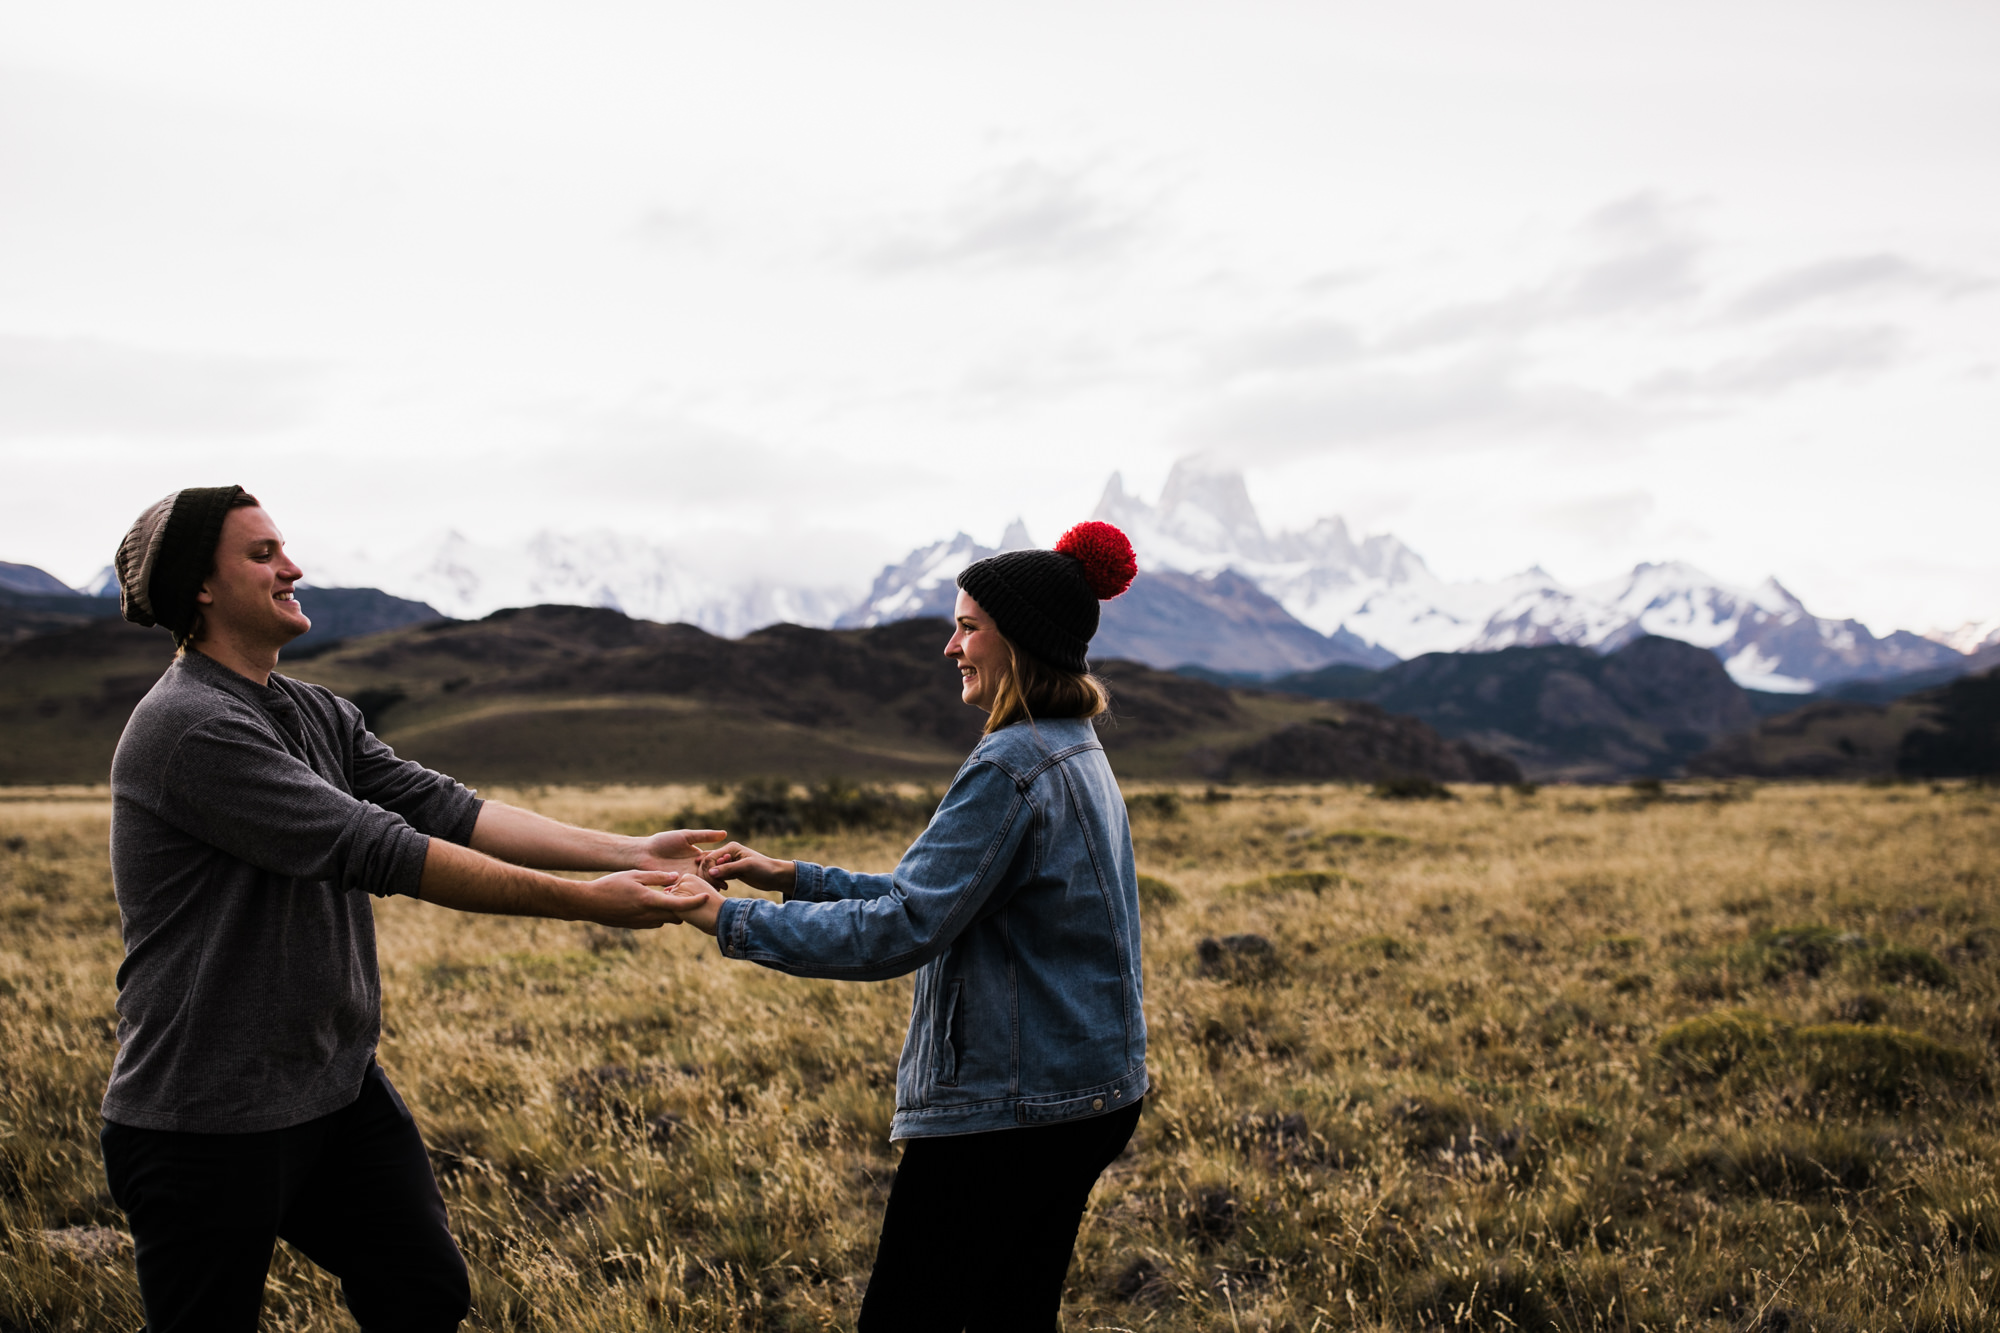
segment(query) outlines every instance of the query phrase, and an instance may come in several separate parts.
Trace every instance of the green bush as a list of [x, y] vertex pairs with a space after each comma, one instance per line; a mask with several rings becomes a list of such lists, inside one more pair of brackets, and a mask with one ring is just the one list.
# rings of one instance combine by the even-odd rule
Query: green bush
[[1669, 1068], [1686, 1077], [1713, 1081], [1730, 1074], [1782, 1068], [1798, 1070], [1813, 1093], [1891, 1109], [1919, 1094], [1969, 1079], [1978, 1072], [1979, 1060], [1973, 1053], [1946, 1045], [1927, 1036], [1891, 1026], [1837, 1022], [1794, 1027], [1754, 1011], [1740, 1009], [1716, 1012], [1671, 1025], [1655, 1042], [1655, 1055]]
[[1260, 879], [1225, 886], [1222, 892], [1226, 895], [1257, 898], [1282, 896], [1300, 892], [1307, 892], [1317, 896], [1342, 882], [1344, 877], [1337, 873], [1318, 871], [1290, 871], [1270, 875]]
[[1929, 951], [1913, 947], [1890, 945], [1878, 951], [1873, 961], [1877, 978], [1892, 984], [1916, 984], [1939, 990], [1956, 989], [1956, 979], [1950, 968]]
[[696, 812], [684, 810], [679, 817], [684, 826], [713, 821], [713, 826], [727, 828], [734, 837], [821, 835], [850, 830], [892, 830], [919, 827], [928, 822], [941, 797], [930, 789], [915, 797], [907, 797], [889, 787], [862, 786], [836, 776], [801, 791], [783, 779], [751, 779], [741, 784], [728, 808], [687, 821]]
[[1184, 895], [1173, 885], [1156, 877], [1141, 874], [1136, 879], [1141, 910], [1162, 910], [1176, 906], [1184, 901]]
[[1148, 817], [1163, 820], [1178, 819], [1182, 813], [1180, 796], [1173, 790], [1135, 794], [1124, 798], [1129, 818]]
[[1801, 1027], [1791, 1032], [1789, 1043], [1815, 1092], [1841, 1094], [1866, 1104], [1892, 1107], [1925, 1090], [1970, 1077], [1977, 1070], [1978, 1060], [1972, 1053], [1939, 1043], [1930, 1037], [1891, 1026], [1831, 1023]]
[[1665, 1029], [1655, 1043], [1655, 1054], [1668, 1066], [1682, 1075], [1711, 1080], [1778, 1051], [1786, 1037], [1787, 1025], [1751, 1010], [1722, 1011], [1685, 1020]]
[[1446, 787], [1428, 778], [1419, 776], [1392, 776], [1375, 783], [1370, 794], [1379, 799], [1407, 800], [1418, 799], [1453, 800], [1457, 797]]
[[1390, 962], [1410, 961], [1418, 956], [1419, 951], [1416, 945], [1394, 936], [1383, 934], [1375, 934], [1358, 938], [1347, 946], [1354, 952], [1367, 956], [1374, 956]]

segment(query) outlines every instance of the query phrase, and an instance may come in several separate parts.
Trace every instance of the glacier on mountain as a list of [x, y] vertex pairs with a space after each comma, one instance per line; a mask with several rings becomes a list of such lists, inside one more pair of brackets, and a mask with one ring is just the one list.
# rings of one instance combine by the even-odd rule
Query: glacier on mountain
[[1610, 652], [1646, 633], [1685, 641], [1714, 651], [1740, 685], [1775, 692], [1805, 693], [1840, 680], [1894, 675], [1948, 665], [1962, 656], [1954, 647], [1901, 631], [1879, 639], [1857, 621], [1817, 618], [1773, 577], [1749, 589], [1728, 585], [1683, 562], [1643, 563], [1622, 577], [1570, 590], [1538, 567], [1500, 580], [1447, 583], [1436, 576], [1417, 553], [1390, 534], [1374, 534], [1356, 542], [1340, 517], [1322, 518], [1304, 530], [1271, 534], [1262, 527], [1240, 471], [1194, 457], [1175, 464], [1156, 505], [1132, 495], [1114, 473], [1093, 516], [1121, 525], [1132, 537], [1143, 569], [1169, 569], [1206, 575], [1229, 568], [1248, 578], [1300, 621], [1327, 636], [1344, 631], [1405, 658], [1432, 652], [1488, 651], [1561, 642]]

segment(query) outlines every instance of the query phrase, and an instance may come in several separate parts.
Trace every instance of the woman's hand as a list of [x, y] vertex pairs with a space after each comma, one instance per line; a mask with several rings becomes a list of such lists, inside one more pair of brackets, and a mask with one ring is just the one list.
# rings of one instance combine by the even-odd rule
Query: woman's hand
[[796, 882], [796, 862], [775, 859], [756, 852], [737, 843], [733, 842], [703, 855], [697, 872], [709, 881], [736, 880], [753, 889], [769, 892], [790, 893]]
[[[680, 923], [694, 926], [710, 936], [716, 935], [720, 908], [725, 900], [722, 894], [711, 885], [694, 876], [686, 876], [673, 889], [674, 909]], [[685, 905], [689, 896], [695, 895], [698, 890], [700, 895], [689, 905]]]

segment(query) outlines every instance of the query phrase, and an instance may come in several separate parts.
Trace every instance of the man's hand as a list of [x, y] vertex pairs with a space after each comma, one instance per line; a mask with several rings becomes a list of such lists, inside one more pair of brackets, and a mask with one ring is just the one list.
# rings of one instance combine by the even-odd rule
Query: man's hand
[[650, 870], [622, 871], [576, 885], [579, 895], [574, 918], [625, 929], [647, 929], [680, 924], [689, 910], [715, 894], [712, 888], [697, 877]]
[[733, 842], [701, 856], [698, 873], [709, 881], [738, 880], [747, 886], [761, 891], [789, 893], [796, 884], [796, 862], [772, 858]]
[[683, 874], [697, 873], [703, 853], [696, 844], [723, 841], [729, 836], [722, 830], [676, 830], [657, 833], [638, 840], [632, 869], [646, 871], [670, 871]]

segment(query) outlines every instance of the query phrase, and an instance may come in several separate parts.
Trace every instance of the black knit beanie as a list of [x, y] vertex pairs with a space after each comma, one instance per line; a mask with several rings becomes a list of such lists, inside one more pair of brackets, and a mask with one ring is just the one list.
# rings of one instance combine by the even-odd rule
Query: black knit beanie
[[114, 561], [124, 618], [142, 626], [160, 625], [169, 629], [178, 645], [186, 645], [197, 617], [197, 597], [211, 569], [225, 517], [244, 488], [237, 486], [180, 489], [153, 505], [138, 518], [121, 542]]
[[1093, 521], [1071, 527], [1052, 550], [1008, 551], [971, 564], [958, 576], [957, 585], [977, 601], [1007, 639], [1021, 649], [1059, 669], [1079, 673], [1087, 671], [1087, 648], [1100, 623], [1099, 602], [1123, 594], [1137, 572], [1136, 558], [1124, 533], [1111, 524]]

